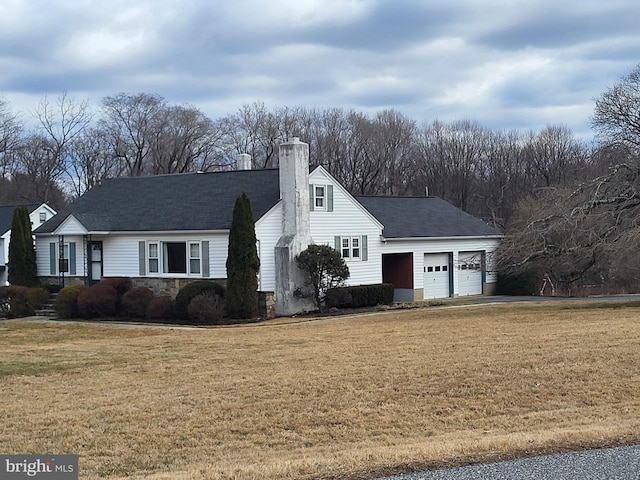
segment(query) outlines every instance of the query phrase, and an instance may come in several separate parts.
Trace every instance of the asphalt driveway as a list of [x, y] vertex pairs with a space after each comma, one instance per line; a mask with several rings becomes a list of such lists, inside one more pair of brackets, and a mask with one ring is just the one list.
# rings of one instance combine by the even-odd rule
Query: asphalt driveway
[[505, 461], [487, 464], [481, 464], [451, 468], [439, 469], [418, 473], [385, 477], [377, 480], [640, 480], [640, 445], [590, 450], [563, 454], [551, 455]]

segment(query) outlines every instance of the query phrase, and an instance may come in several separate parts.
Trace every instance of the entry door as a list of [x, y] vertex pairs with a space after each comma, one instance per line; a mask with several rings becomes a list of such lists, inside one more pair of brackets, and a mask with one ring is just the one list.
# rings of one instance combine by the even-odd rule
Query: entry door
[[449, 253], [442, 253], [440, 254], [424, 254], [424, 299], [445, 298], [450, 296], [450, 278], [451, 273], [450, 268]]
[[103, 271], [103, 246], [102, 241], [90, 241], [88, 244], [88, 252], [89, 280], [90, 285], [97, 283], [102, 279]]

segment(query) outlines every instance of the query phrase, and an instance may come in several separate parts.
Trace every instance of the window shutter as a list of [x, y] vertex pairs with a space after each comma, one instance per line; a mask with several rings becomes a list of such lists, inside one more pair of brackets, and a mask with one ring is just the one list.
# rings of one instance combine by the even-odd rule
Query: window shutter
[[51, 241], [49, 249], [50, 253], [50, 274], [52, 275], [56, 275], [57, 271], [56, 264], [56, 243], [52, 242]]
[[341, 246], [341, 237], [339, 236], [335, 236], [334, 239], [334, 243], [335, 249], [342, 253]]
[[69, 245], [69, 271], [70, 275], [76, 275], [76, 242], [70, 242]]
[[368, 238], [365, 234], [361, 239], [361, 247], [362, 251], [361, 253], [362, 261], [368, 261], [368, 243], [367, 238]]
[[202, 241], [201, 244], [202, 253], [201, 251], [202, 263], [202, 277], [210, 277], [209, 252], [209, 241]]
[[314, 211], [314, 203], [315, 205], [314, 198], [314, 186], [315, 185], [311, 184], [309, 186], [309, 199], [310, 211]]
[[146, 275], [146, 248], [145, 241], [139, 241], [139, 274], [142, 276]]
[[333, 185], [327, 185], [326, 189], [327, 199], [327, 211], [333, 211]]

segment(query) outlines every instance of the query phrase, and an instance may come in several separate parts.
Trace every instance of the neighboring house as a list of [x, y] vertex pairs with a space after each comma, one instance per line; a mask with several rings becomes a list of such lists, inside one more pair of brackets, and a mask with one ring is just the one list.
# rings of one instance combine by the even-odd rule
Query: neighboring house
[[[14, 212], [18, 206], [13, 205], [9, 206], [0, 206], [0, 286], [8, 285], [8, 254], [11, 235], [11, 228], [13, 220]], [[42, 224], [53, 217], [57, 212], [45, 204], [32, 204], [30, 205], [25, 205], [29, 213], [32, 230], [34, 230]]]
[[240, 192], [246, 192], [252, 203], [260, 259], [259, 290], [274, 293], [277, 314], [292, 314], [311, 308], [310, 304], [294, 295], [293, 291], [305, 281], [294, 264], [293, 258], [311, 243], [332, 245], [341, 252], [350, 270], [349, 285], [389, 282], [396, 285], [396, 300], [412, 300], [489, 293], [496, 281], [492, 266], [493, 254], [502, 236], [496, 229], [437, 198], [354, 197], [321, 166], [309, 171], [308, 145], [295, 139], [280, 146], [280, 169], [249, 170], [246, 154], [239, 157], [245, 170], [108, 179], [89, 191], [35, 231], [38, 273], [44, 283], [97, 282], [103, 277], [124, 276], [133, 278], [136, 284], [149, 286], [157, 293], [174, 294], [187, 282], [197, 278], [225, 279], [228, 237], [235, 201]]

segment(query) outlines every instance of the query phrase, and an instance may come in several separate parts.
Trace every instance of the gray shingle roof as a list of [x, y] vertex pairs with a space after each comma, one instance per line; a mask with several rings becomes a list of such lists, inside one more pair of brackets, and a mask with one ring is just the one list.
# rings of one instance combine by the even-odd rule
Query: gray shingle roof
[[[16, 205], [11, 205], [9, 206], [0, 206], [0, 235], [1, 235], [10, 230], [12, 224], [14, 212], [17, 207]], [[23, 206], [26, 206], [29, 213], [31, 214], [34, 210], [40, 206], [40, 204], [29, 204]]]
[[256, 221], [279, 201], [279, 175], [277, 169], [256, 170], [115, 178], [103, 181], [101, 185], [94, 187], [36, 230], [37, 233], [51, 233], [71, 214], [76, 218], [90, 231], [153, 231], [226, 230], [230, 228], [233, 208], [238, 195], [244, 192], [250, 197], [254, 217]]
[[481, 220], [437, 197], [399, 197], [357, 196], [357, 200], [384, 225], [383, 235], [387, 238], [446, 237], [471, 236], [476, 237], [501, 235], [500, 231], [490, 226]]

